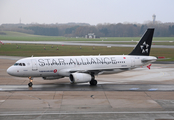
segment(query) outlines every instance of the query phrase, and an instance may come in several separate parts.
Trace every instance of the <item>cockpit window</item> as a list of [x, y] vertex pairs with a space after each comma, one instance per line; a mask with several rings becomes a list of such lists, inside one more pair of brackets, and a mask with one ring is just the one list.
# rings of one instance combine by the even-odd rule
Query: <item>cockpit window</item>
[[15, 63], [14, 66], [26, 66], [25, 63]]
[[18, 66], [19, 64], [20, 63], [15, 63], [14, 66]]

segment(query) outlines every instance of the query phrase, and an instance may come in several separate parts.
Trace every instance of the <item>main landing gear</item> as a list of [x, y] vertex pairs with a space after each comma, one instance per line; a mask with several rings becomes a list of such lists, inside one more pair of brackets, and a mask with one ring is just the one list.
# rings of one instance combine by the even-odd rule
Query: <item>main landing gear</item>
[[91, 87], [92, 86], [96, 86], [97, 84], [97, 80], [95, 80], [95, 78], [94, 74], [90, 75], [92, 76], [92, 80], [90, 82]]
[[28, 86], [31, 87], [32, 87], [33, 83], [31, 82], [33, 82], [33, 78], [31, 77], [29, 77], [29, 81]]
[[97, 80], [93, 79], [90, 81], [90, 85], [92, 86], [96, 86], [97, 84]]

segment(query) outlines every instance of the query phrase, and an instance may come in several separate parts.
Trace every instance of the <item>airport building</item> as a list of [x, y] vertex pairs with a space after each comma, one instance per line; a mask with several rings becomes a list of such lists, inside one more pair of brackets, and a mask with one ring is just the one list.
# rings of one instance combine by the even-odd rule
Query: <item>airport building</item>
[[97, 36], [93, 33], [88, 33], [88, 35], [85, 35], [85, 38], [88, 38], [93, 39], [91, 38], [95, 39], [96, 37]]

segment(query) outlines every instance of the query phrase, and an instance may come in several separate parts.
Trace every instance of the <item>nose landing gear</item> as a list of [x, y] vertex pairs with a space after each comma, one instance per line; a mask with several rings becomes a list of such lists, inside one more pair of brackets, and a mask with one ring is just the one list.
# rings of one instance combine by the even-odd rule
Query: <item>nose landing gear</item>
[[31, 82], [33, 82], [33, 78], [31, 77], [29, 77], [29, 81], [28, 86], [31, 87], [32, 87], [33, 83]]

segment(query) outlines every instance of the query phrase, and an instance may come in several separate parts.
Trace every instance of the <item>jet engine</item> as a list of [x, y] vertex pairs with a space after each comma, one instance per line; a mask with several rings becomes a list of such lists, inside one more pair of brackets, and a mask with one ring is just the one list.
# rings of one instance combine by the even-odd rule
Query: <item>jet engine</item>
[[45, 80], [53, 80], [63, 78], [63, 76], [55, 76], [51, 77], [41, 77]]
[[90, 82], [92, 80], [92, 76], [88, 74], [84, 73], [74, 73], [70, 74], [70, 78], [69, 76], [71, 83], [81, 83]]

